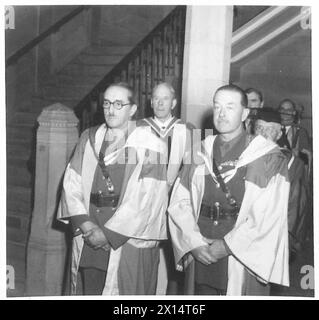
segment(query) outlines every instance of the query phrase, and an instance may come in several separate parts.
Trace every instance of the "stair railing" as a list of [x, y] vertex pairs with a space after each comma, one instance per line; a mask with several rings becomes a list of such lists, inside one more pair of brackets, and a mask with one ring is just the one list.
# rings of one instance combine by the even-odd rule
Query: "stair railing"
[[[160, 82], [165, 81], [171, 82], [176, 91], [177, 100], [181, 102], [181, 86], [183, 57], [185, 26], [186, 10], [186, 6], [178, 6], [161, 22], [143, 39], [137, 44], [135, 48], [122, 59], [92, 90], [77, 106], [74, 111], [80, 120], [80, 132], [93, 125], [104, 122], [102, 103], [104, 90], [112, 83], [122, 81], [129, 83], [133, 87], [135, 94], [136, 102], [138, 106], [136, 117], [137, 119], [150, 115], [149, 104], [153, 87]], [[180, 105], [177, 108], [177, 115], [180, 111]]]
[[46, 30], [29, 42], [24, 46], [18, 50], [13, 54], [6, 60], [6, 67], [7, 67], [17, 62], [20, 58], [45, 39], [52, 34], [58, 32], [60, 28], [71, 20], [83, 11], [88, 9], [92, 6], [86, 5], [82, 5], [75, 9], [65, 16], [59, 20], [54, 24]]

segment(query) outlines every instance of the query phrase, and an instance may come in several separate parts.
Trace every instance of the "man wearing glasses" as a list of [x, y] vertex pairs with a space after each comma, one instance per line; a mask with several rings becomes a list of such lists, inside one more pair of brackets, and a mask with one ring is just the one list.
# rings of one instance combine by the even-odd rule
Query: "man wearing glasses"
[[135, 128], [130, 120], [138, 108], [134, 102], [132, 89], [126, 83], [116, 83], [107, 88], [104, 94], [104, 110], [105, 124], [85, 131], [81, 136], [71, 160], [66, 170], [63, 185], [63, 193], [59, 218], [63, 221], [70, 221], [74, 232], [72, 256], [71, 294], [79, 293], [78, 286], [80, 278], [83, 288], [83, 295], [155, 294], [159, 256], [158, 242], [167, 238], [166, 228], [167, 186], [164, 166], [148, 160], [160, 157], [164, 157], [167, 151], [164, 143], [155, 136], [148, 136], [144, 128]]

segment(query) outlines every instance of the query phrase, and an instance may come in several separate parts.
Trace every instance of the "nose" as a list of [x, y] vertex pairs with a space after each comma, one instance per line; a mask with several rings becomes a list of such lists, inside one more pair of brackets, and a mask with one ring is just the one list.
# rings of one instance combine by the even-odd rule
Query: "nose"
[[114, 105], [112, 102], [109, 109], [108, 110], [109, 115], [110, 114], [114, 114], [114, 109], [115, 111]]
[[222, 118], [225, 116], [225, 109], [224, 108], [220, 108], [219, 117]]
[[159, 99], [157, 104], [160, 106], [164, 105], [163, 104], [163, 100], [161, 99]]

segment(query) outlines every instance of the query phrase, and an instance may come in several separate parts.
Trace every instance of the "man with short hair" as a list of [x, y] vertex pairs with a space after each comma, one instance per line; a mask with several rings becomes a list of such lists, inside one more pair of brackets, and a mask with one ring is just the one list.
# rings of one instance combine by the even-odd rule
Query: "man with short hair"
[[278, 109], [281, 119], [282, 130], [282, 134], [281, 138], [277, 142], [280, 147], [290, 149], [297, 156], [301, 158], [309, 168], [308, 172], [310, 169], [312, 156], [310, 140], [309, 136], [306, 130], [302, 127], [301, 127], [297, 121], [297, 116], [298, 116], [295, 102], [289, 99], [285, 99], [280, 102]]
[[258, 108], [263, 108], [264, 104], [263, 96], [262, 92], [254, 88], [249, 88], [245, 90], [246, 96], [247, 94], [248, 103], [247, 107], [251, 109], [251, 108], [260, 109]]
[[[153, 88], [151, 102], [151, 106], [153, 110], [154, 116], [139, 121], [139, 125], [149, 129], [151, 133], [161, 139], [167, 146], [168, 150], [167, 159], [164, 161], [167, 166], [167, 181], [169, 192], [177, 177], [183, 163], [187, 162], [186, 156], [191, 148], [191, 138], [193, 126], [188, 123], [186, 124], [172, 114], [177, 104], [177, 101], [174, 88], [169, 82], [163, 82], [158, 84]], [[178, 294], [181, 281], [181, 274], [175, 271], [171, 243], [167, 241], [162, 244], [160, 260], [157, 294], [161, 295], [170, 294]]]
[[249, 88], [245, 90], [245, 91], [248, 101], [248, 105], [247, 105], [250, 110], [249, 114], [246, 120], [245, 121], [245, 127], [248, 133], [253, 134], [254, 134], [254, 124], [256, 116], [258, 109], [263, 108], [264, 103], [263, 96], [262, 92], [254, 88]]
[[[305, 167], [303, 161], [289, 149], [285, 148], [280, 148], [287, 158], [290, 187], [288, 210], [288, 222], [290, 259], [292, 259], [300, 249], [303, 240], [307, 211], [309, 210], [307, 197], [308, 197], [307, 191]], [[263, 108], [258, 111], [255, 126], [255, 132], [274, 142], [280, 139], [282, 134], [281, 127], [281, 118], [279, 112], [271, 108]]]
[[179, 119], [173, 115], [173, 111], [177, 105], [177, 101], [174, 88], [169, 82], [162, 82], [155, 86], [152, 92], [151, 107], [153, 110], [154, 116], [140, 120], [138, 125], [150, 128], [151, 132], [165, 142], [168, 148], [167, 171], [167, 184], [171, 187], [175, 181], [182, 163], [186, 161], [185, 156], [191, 147], [191, 131], [195, 128], [189, 123], [184, 123]]
[[66, 170], [63, 183], [63, 193], [58, 218], [62, 221], [71, 223], [74, 233], [72, 255], [71, 294], [78, 293], [79, 273], [82, 280], [84, 295], [155, 294], [159, 259], [159, 242], [167, 238], [166, 225], [167, 191], [165, 166], [149, 160], [165, 156], [167, 152], [165, 144], [155, 136], [151, 136], [142, 128], [137, 128], [130, 120], [136, 111], [132, 88], [125, 83], [111, 84], [105, 91], [103, 104], [105, 124], [83, 131], [73, 156]]
[[173, 190], [169, 207], [169, 226], [172, 239], [177, 268], [186, 270], [187, 294], [269, 295], [269, 282], [289, 286], [287, 211], [289, 187], [286, 157], [280, 152], [277, 145], [261, 136], [252, 137], [243, 129], [243, 124], [248, 114], [246, 95], [242, 89], [234, 85], [227, 85], [217, 89], [213, 99], [213, 122], [219, 134], [207, 137], [203, 143], [202, 151], [194, 163], [185, 166], [176, 182]]

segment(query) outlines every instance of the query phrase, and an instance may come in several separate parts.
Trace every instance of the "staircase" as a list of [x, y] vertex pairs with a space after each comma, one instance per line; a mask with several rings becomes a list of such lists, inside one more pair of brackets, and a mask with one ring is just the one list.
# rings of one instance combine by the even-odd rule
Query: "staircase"
[[[113, 46], [93, 45], [85, 49], [77, 56], [52, 77], [41, 84], [37, 94], [33, 96], [31, 102], [23, 106], [13, 116], [7, 124], [7, 265], [12, 265], [15, 270], [15, 288], [7, 290], [7, 296], [24, 296], [26, 247], [30, 226], [30, 220], [33, 208], [35, 168], [37, 119], [44, 107], [59, 102], [75, 110], [78, 116], [82, 117], [85, 109], [92, 110], [87, 105], [91, 103], [93, 98], [98, 100], [100, 94], [109, 81], [128, 81], [135, 87], [139, 85], [140, 101], [143, 94], [144, 103], [150, 95], [152, 86], [156, 83], [165, 79], [165, 73], [172, 78], [176, 72], [174, 68], [177, 64], [175, 46], [172, 41], [177, 39], [167, 35], [173, 26], [165, 26], [168, 21], [164, 19], [163, 33], [156, 33], [162, 39], [156, 43], [160, 45], [166, 41], [169, 45], [170, 50], [155, 48], [155, 43], [150, 35], [146, 36], [147, 42], [143, 45], [144, 51], [138, 50], [140, 42], [135, 49], [127, 46]], [[161, 55], [167, 60], [166, 71], [163, 64], [160, 77], [149, 69], [156, 70], [154, 65], [151, 69], [152, 55], [148, 51], [153, 48], [157, 58]], [[179, 42], [176, 46], [181, 44], [184, 30], [180, 30], [175, 21], [171, 19], [168, 24], [174, 23], [174, 28], [180, 33]], [[92, 124], [89, 117], [85, 123], [81, 120], [81, 129]], [[182, 50], [177, 58], [180, 62], [182, 54]], [[141, 86], [142, 81], [147, 90]], [[140, 64], [138, 68], [136, 56]], [[145, 66], [143, 72], [138, 71]], [[108, 77], [110, 73], [112, 78]]]
[[[15, 266], [20, 265], [17, 261], [25, 260], [25, 247], [29, 230], [29, 224], [33, 203], [33, 192], [35, 165], [36, 137], [36, 121], [41, 112], [44, 107], [56, 102], [59, 102], [73, 109], [92, 89], [131, 49], [131, 47], [104, 47], [92, 46], [85, 50], [40, 88], [40, 94], [32, 98], [32, 103], [28, 105], [15, 114], [12, 120], [7, 127], [7, 235], [8, 247], [7, 264]], [[16, 281], [17, 289], [7, 294], [15, 295], [16, 290], [20, 291], [23, 290], [24, 268], [20, 267], [16, 272]]]

